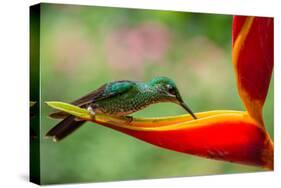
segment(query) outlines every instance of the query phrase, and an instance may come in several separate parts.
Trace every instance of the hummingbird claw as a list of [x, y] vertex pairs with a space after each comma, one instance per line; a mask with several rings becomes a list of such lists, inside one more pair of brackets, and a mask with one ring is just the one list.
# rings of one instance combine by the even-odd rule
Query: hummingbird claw
[[94, 117], [96, 114], [92, 107], [90, 105], [89, 107], [88, 105], [87, 110], [91, 115], [92, 116]]
[[128, 125], [129, 124], [133, 121], [133, 117], [131, 116], [123, 116], [122, 118], [127, 121]]

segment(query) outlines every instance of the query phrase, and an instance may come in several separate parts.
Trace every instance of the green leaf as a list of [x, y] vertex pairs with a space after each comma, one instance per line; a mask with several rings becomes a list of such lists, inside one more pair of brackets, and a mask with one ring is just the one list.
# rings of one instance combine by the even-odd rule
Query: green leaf
[[50, 102], [46, 102], [46, 104], [53, 108], [58, 110], [61, 111], [65, 112], [80, 118], [83, 119], [87, 119], [87, 120], [91, 119], [91, 116], [89, 112], [85, 109], [83, 109], [79, 107], [75, 106], [71, 104], [55, 101], [48, 101]]

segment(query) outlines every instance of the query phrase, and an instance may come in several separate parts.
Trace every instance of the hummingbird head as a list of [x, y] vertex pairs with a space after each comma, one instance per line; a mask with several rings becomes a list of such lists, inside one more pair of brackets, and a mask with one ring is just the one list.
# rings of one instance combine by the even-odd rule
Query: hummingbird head
[[191, 114], [194, 119], [197, 119], [193, 112], [191, 110], [184, 102], [176, 85], [174, 81], [167, 77], [156, 77], [150, 81], [150, 85], [156, 89], [158, 93], [159, 94], [161, 95], [161, 99], [164, 101], [167, 101], [175, 103], [179, 105], [184, 108], [187, 112]]

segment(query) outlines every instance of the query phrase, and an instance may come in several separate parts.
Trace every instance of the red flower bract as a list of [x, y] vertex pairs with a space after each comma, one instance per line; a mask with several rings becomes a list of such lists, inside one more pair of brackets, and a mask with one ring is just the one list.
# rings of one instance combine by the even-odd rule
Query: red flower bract
[[258, 125], [256, 123], [246, 112], [230, 111], [221, 111], [198, 113], [200, 119], [195, 121], [186, 116], [186, 119], [173, 124], [171, 120], [163, 120], [164, 125], [153, 123], [149, 125], [149, 122], [141, 122], [135, 121], [131, 124], [127, 125], [126, 124], [120, 125], [120, 122], [107, 122], [102, 120], [96, 119], [96, 122], [103, 125], [116, 130], [135, 137], [146, 142], [168, 149], [184, 153], [215, 159], [243, 163], [241, 164], [256, 165], [271, 168], [273, 163], [267, 158], [272, 158], [271, 143], [270, 139], [264, 129]]
[[273, 66], [273, 18], [237, 16], [234, 16], [233, 23], [233, 63], [236, 71], [237, 79], [238, 90], [241, 97], [249, 113], [261, 124], [263, 124], [262, 115], [262, 109], [267, 93], [271, 77]]

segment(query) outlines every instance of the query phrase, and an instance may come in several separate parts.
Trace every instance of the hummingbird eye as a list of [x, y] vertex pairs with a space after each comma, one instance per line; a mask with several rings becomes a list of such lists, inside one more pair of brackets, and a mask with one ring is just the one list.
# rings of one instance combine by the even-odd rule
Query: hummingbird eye
[[176, 95], [176, 90], [174, 89], [175, 88], [168, 84], [166, 85], [168, 93], [173, 94], [171, 95]]

